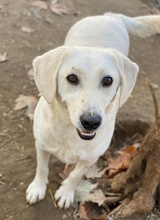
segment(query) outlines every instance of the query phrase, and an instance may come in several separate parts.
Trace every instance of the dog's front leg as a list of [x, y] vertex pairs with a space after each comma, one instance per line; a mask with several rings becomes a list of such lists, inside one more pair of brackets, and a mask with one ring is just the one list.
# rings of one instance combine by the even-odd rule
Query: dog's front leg
[[37, 165], [36, 174], [34, 179], [28, 187], [26, 191], [26, 199], [30, 205], [37, 202], [43, 199], [44, 199], [46, 193], [46, 189], [48, 181], [48, 164], [50, 155], [51, 154], [39, 148], [41, 147], [39, 143], [37, 142], [36, 141], [37, 159]]
[[86, 161], [79, 161], [76, 166], [74, 170], [70, 173], [69, 177], [64, 181], [63, 182], [60, 188], [56, 191], [55, 196], [55, 200], [57, 201], [58, 199], [58, 205], [60, 208], [65, 207], [63, 208], [67, 208], [73, 203], [74, 199], [75, 190], [77, 185], [81, 179], [84, 174], [85, 174], [87, 170], [90, 165], [90, 163]]

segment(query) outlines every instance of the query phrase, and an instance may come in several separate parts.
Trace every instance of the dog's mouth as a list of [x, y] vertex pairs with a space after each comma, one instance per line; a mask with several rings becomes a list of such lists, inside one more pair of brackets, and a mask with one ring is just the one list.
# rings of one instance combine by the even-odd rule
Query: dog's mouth
[[81, 131], [78, 129], [77, 128], [77, 132], [81, 139], [86, 140], [90, 140], [94, 138], [96, 134], [96, 132], [94, 131]]

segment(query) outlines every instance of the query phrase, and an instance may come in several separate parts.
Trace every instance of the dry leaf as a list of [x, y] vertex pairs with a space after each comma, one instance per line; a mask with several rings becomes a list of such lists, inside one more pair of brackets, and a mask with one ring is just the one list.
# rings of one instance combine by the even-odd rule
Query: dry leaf
[[20, 110], [24, 108], [27, 108], [25, 115], [28, 116], [31, 121], [33, 120], [34, 114], [35, 109], [38, 102], [38, 99], [37, 98], [33, 96], [29, 96], [19, 95], [19, 97], [17, 98], [15, 102], [16, 102], [16, 104], [14, 108], [14, 110]]
[[80, 218], [85, 220], [89, 220], [89, 219], [86, 212], [84, 205], [84, 203], [80, 202], [78, 210], [78, 214]]
[[110, 158], [108, 162], [109, 163], [108, 168], [108, 173], [109, 177], [112, 177], [118, 173], [122, 171], [127, 169], [129, 166], [131, 156], [129, 154], [119, 151], [119, 155], [115, 158]]
[[44, 1], [34, 1], [34, 3], [33, 1], [31, 5], [34, 6], [38, 7], [36, 8], [47, 10], [48, 8], [48, 6], [46, 2]]
[[34, 72], [33, 68], [29, 70], [27, 74], [29, 79], [30, 80], [34, 80]]
[[107, 213], [104, 207], [103, 206], [99, 206], [95, 203], [90, 202], [86, 202], [83, 204], [81, 204], [81, 207], [84, 206], [84, 209], [80, 208], [82, 209], [78, 211], [80, 212], [78, 212], [81, 217], [83, 214], [83, 219], [90, 220], [101, 220], [106, 219]]
[[160, 9], [159, 9], [155, 7], [154, 7], [150, 10], [151, 14], [156, 15], [160, 15]]
[[130, 156], [132, 156], [136, 153], [137, 149], [140, 145], [140, 143], [136, 143], [133, 145], [131, 145], [123, 149], [122, 152], [124, 152], [130, 154]]
[[70, 10], [67, 6], [67, 5], [59, 3], [57, 2], [59, 1], [54, 0], [52, 2], [51, 0], [50, 8], [52, 12], [58, 15], [60, 15], [60, 16], [69, 14], [70, 12], [69, 13]]
[[75, 168], [76, 164], [69, 164], [71, 165], [66, 165], [62, 173], [59, 173], [59, 176], [63, 179], [61, 180], [65, 180], [69, 175], [74, 168]]
[[119, 151], [116, 151], [114, 156], [110, 156], [112, 155], [108, 153], [105, 157], [108, 163], [107, 172], [109, 177], [112, 177], [118, 173], [122, 171], [127, 169], [129, 167], [130, 161], [132, 157], [136, 152], [137, 147], [141, 144], [138, 143], [134, 145], [132, 145], [128, 147], [123, 150]]
[[79, 202], [80, 201], [84, 202], [86, 201], [90, 201], [90, 193], [94, 191], [93, 190], [97, 187], [97, 184], [94, 184], [92, 183], [88, 180], [81, 180], [78, 184], [76, 188], [75, 195], [75, 202]]
[[0, 62], [4, 62], [8, 60], [8, 57], [6, 52], [2, 53], [4, 54], [0, 54]]
[[87, 180], [82, 180], [76, 189], [76, 195], [75, 197], [76, 201], [87, 202], [85, 201], [96, 203], [100, 206], [103, 205], [106, 199], [106, 198], [102, 190], [100, 189], [96, 189], [97, 185], [92, 183]]
[[89, 200], [87, 200], [95, 203], [96, 203], [100, 206], [103, 205], [106, 199], [106, 198], [102, 190], [100, 189], [96, 189], [91, 193], [89, 195]]
[[99, 168], [96, 163], [95, 165], [94, 163], [94, 165], [90, 167], [85, 175], [86, 178], [91, 178], [92, 179], [97, 178], [101, 178], [102, 177], [106, 170], [106, 168], [104, 169]]

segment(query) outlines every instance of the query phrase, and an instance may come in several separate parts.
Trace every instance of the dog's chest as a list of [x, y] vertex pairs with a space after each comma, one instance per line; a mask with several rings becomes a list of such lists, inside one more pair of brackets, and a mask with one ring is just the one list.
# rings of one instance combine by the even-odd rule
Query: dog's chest
[[[67, 137], [69, 136], [65, 134], [66, 135], [61, 136], [61, 140], [54, 140], [55, 146], [53, 146], [53, 154], [60, 160], [65, 163], [69, 164], [76, 163], [79, 159], [79, 153], [81, 150], [80, 148], [78, 152], [77, 149], [77, 143], [75, 143], [74, 138], [73, 140], [71, 135], [71, 137]], [[70, 142], [70, 139], [72, 139], [72, 142]], [[56, 149], [55, 147], [56, 145]]]
[[64, 132], [63, 134], [57, 130], [54, 134], [48, 132], [45, 136], [43, 140], [44, 151], [45, 150], [46, 150], [51, 153], [60, 160], [64, 163], [69, 164], [77, 163], [77, 161], [82, 160], [90, 160], [90, 153], [91, 147], [89, 142], [83, 141], [81, 140], [76, 131], [72, 130]]

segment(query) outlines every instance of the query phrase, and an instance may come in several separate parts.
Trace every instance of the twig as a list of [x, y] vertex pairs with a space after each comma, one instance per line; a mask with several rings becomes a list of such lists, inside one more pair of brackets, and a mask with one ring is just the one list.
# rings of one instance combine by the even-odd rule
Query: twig
[[58, 207], [56, 203], [52, 193], [50, 189], [48, 189], [50, 195], [54, 206], [55, 208], [59, 208]]
[[149, 79], [147, 77], [146, 82], [150, 90], [152, 97], [155, 110], [155, 118], [156, 120], [159, 116], [159, 112], [158, 105], [154, 90]]
[[0, 182], [1, 185], [5, 185], [5, 183], [1, 181]]
[[10, 140], [8, 140], [4, 141], [4, 142], [0, 144], [0, 147], [2, 147], [6, 145], [9, 141]]
[[105, 194], [106, 196], [115, 197], [119, 197], [123, 195], [120, 193], [106, 192]]
[[118, 197], [114, 196], [116, 197], [106, 197], [105, 202], [106, 203], [113, 203], [120, 202], [122, 199], [122, 197]]

